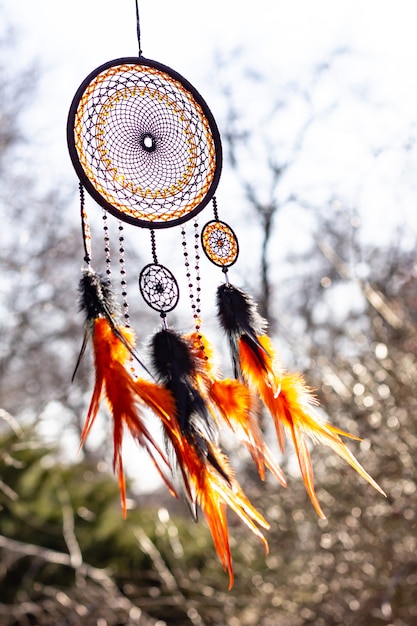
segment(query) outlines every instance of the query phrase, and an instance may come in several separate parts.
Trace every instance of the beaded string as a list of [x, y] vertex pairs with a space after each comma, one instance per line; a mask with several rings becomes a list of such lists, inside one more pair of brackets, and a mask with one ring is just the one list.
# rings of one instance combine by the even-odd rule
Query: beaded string
[[196, 307], [194, 315], [195, 325], [196, 330], [201, 341], [200, 329], [201, 327], [201, 284], [200, 267], [199, 240], [200, 238], [198, 230], [198, 224], [197, 219], [194, 224], [194, 251], [195, 264], [194, 268], [196, 273], [195, 276], [197, 284], [196, 289], [196, 297], [195, 299]]
[[158, 261], [156, 251], [155, 231], [152, 228], [150, 232], [151, 240], [151, 246], [152, 256], [154, 264], [158, 265]]
[[136, 12], [136, 23], [137, 37], [138, 43], [139, 57], [142, 56], [141, 41], [141, 33], [140, 22], [139, 9], [138, 0], [136, 0], [135, 4]]
[[[119, 241], [119, 253], [120, 275], [121, 292], [123, 303], [123, 314], [125, 327], [130, 328], [130, 322], [129, 307], [127, 297], [127, 288], [126, 271], [125, 258], [124, 235], [124, 228], [122, 222], [118, 221]], [[130, 371], [133, 378], [136, 379], [137, 377], [133, 356], [131, 354], [130, 361]]]
[[104, 247], [106, 267], [106, 275], [110, 280], [111, 274], [111, 264], [110, 243], [109, 234], [108, 219], [107, 212], [103, 210], [103, 217], [102, 215], [103, 220], [104, 242]]
[[120, 282], [121, 286], [121, 293], [123, 301], [124, 318], [126, 327], [130, 327], [130, 323], [129, 308], [127, 297], [127, 285], [126, 274], [125, 259], [124, 236], [124, 229], [123, 225], [119, 220], [119, 254], [120, 272], [121, 278]]
[[[150, 229], [151, 245], [151, 250], [152, 254], [153, 262], [155, 265], [159, 265], [156, 250], [156, 246], [155, 233], [154, 229]], [[162, 320], [163, 328], [166, 329], [168, 328], [167, 320], [166, 317], [167, 317], [165, 312], [161, 310], [160, 315], [160, 316]]]
[[217, 201], [216, 197], [213, 197], [212, 200], [214, 217], [216, 221], [219, 221], [218, 210]]
[[[200, 280], [201, 282], [199, 260], [200, 262], [199, 244], [198, 221], [197, 220], [194, 224], [195, 233], [194, 231], [194, 257], [195, 261], [194, 268], [197, 282], [196, 293], [196, 297], [194, 294], [194, 286], [192, 281], [190, 257], [187, 247], [186, 231], [184, 225], [181, 231], [182, 239], [183, 253], [185, 261], [184, 262], [186, 270], [186, 276], [188, 283], [189, 295], [195, 328], [200, 345], [200, 349], [204, 352], [204, 346], [202, 341], [201, 328], [201, 300], [200, 296], [201, 292]], [[207, 355], [203, 357], [207, 360]]]

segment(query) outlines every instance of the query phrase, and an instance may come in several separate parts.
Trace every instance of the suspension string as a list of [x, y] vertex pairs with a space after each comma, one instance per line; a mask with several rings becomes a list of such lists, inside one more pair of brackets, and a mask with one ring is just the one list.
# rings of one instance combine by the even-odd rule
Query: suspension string
[[143, 56], [142, 55], [141, 42], [141, 35], [140, 24], [139, 11], [138, 0], [136, 0], [135, 4], [136, 6], [136, 27], [137, 33], [138, 45], [139, 57]]

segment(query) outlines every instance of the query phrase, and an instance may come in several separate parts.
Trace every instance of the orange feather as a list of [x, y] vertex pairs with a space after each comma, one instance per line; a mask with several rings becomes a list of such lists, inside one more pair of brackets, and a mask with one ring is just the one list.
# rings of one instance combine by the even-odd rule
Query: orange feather
[[194, 357], [199, 364], [197, 382], [200, 392], [204, 395], [231, 430], [236, 434], [240, 441], [248, 450], [256, 466], [261, 479], [265, 480], [265, 466], [269, 468], [280, 483], [285, 487], [287, 483], [283, 472], [274, 460], [271, 452], [264, 441], [262, 432], [254, 413], [254, 398], [247, 386], [235, 379], [219, 379], [212, 362], [214, 350], [205, 337], [194, 333], [185, 337], [190, 344]]
[[216, 551], [225, 571], [229, 572], [229, 589], [233, 586], [234, 578], [226, 511], [228, 505], [262, 542], [267, 554], [268, 550], [267, 541], [259, 528], [269, 529], [269, 525], [263, 517], [249, 502], [238, 483], [235, 479], [224, 455], [214, 444], [210, 444], [210, 454], [216, 458], [216, 463], [222, 468], [229, 478], [228, 482], [218, 471], [215, 467], [199, 454], [192, 442], [186, 437], [177, 437], [169, 430], [168, 435], [173, 445], [181, 470], [186, 481], [194, 502], [200, 507], [205, 517], [212, 535]]
[[314, 408], [318, 403], [311, 391], [305, 384], [302, 375], [284, 373], [276, 362], [271, 340], [265, 335], [257, 337], [265, 352], [260, 360], [258, 353], [254, 352], [247, 342], [239, 340], [239, 357], [243, 375], [249, 386], [260, 395], [261, 399], [272, 415], [279, 442], [283, 451], [285, 443], [285, 430], [289, 433], [292, 439], [307, 492], [319, 516], [325, 517], [316, 496], [314, 486], [314, 477], [309, 450], [305, 438], [306, 434], [315, 442], [320, 442], [330, 447], [355, 469], [359, 474], [381, 493], [385, 495], [382, 489], [366, 471], [343, 442], [340, 436], [346, 436], [354, 439], [358, 438], [327, 423], [322, 419]]
[[[206, 520], [213, 538], [216, 551], [225, 571], [229, 573], [229, 588], [233, 586], [234, 577], [227, 520], [227, 507], [229, 506], [263, 543], [267, 552], [268, 544], [259, 527], [268, 529], [269, 525], [263, 517], [252, 505], [246, 497], [234, 476], [226, 457], [214, 442], [204, 437], [203, 430], [196, 433], [191, 429], [188, 433], [181, 428], [178, 420], [174, 397], [168, 389], [164, 395], [157, 391], [157, 405], [154, 409], [160, 416], [163, 422], [167, 439], [171, 442], [183, 480], [187, 494], [193, 504], [200, 507]], [[209, 352], [201, 351], [201, 339], [195, 333], [184, 338], [189, 346], [195, 367], [193, 382], [206, 401], [206, 385], [211, 365], [204, 358]], [[204, 445], [200, 444], [204, 438]]]
[[225, 422], [238, 437], [241, 442], [248, 450], [256, 466], [261, 479], [265, 480], [265, 465], [283, 486], [287, 486], [285, 476], [275, 461], [271, 452], [265, 442], [258, 421], [252, 411], [253, 400], [249, 391], [243, 384], [236, 380], [214, 380], [209, 390], [210, 399], [217, 408]]
[[[157, 401], [151, 393], [150, 388], [153, 384], [146, 381], [135, 381], [127, 369], [131, 356], [129, 348], [116, 335], [107, 319], [100, 316], [94, 320], [93, 333], [93, 343], [96, 378], [95, 385], [87, 415], [81, 435], [81, 445], [83, 445], [96, 418], [102, 397], [105, 397], [113, 417], [113, 436], [114, 444], [113, 467], [118, 476], [120, 490], [123, 515], [126, 516], [126, 490], [121, 450], [122, 446], [123, 429], [125, 425], [135, 440], [146, 449], [164, 481], [175, 496], [175, 490], [165, 475], [161, 465], [170, 470], [167, 458], [155, 441], [139, 415], [137, 402], [141, 400], [154, 409]], [[134, 346], [134, 334], [131, 329], [118, 327], [118, 331], [130, 346]]]

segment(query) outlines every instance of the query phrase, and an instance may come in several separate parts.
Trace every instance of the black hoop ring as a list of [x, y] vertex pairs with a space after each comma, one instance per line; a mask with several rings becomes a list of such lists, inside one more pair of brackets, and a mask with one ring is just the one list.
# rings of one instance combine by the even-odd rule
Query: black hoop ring
[[146, 228], [167, 228], [188, 221], [201, 211], [211, 199], [218, 185], [222, 166], [222, 149], [219, 131], [210, 109], [198, 91], [182, 76], [167, 66], [142, 57], [126, 57], [107, 62], [91, 72], [81, 84], [74, 97], [69, 112], [67, 126], [67, 142], [72, 163], [81, 182], [90, 195], [104, 208], [119, 219]]

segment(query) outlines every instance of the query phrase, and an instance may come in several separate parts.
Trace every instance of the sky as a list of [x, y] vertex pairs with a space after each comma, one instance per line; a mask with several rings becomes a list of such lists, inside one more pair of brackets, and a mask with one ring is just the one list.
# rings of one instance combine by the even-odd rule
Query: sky
[[[305, 161], [294, 174], [301, 178], [305, 187], [338, 185], [351, 202], [362, 202], [375, 209], [367, 215], [375, 215], [384, 204], [394, 204], [415, 231], [417, 224], [414, 208], [414, 188], [395, 198], [394, 189], [406, 174], [392, 153], [408, 141], [416, 138], [415, 116], [417, 95], [415, 66], [417, 57], [413, 0], [315, 0], [260, 0], [252, 4], [234, 0], [214, 0], [204, 4], [194, 0], [139, 0], [142, 48], [144, 56], [169, 65], [193, 83], [209, 103], [222, 131], [222, 108], [216, 83], [216, 57], [241, 47], [246, 64], [263, 72], [270, 81], [248, 109], [252, 112], [263, 106], [281, 86], [306, 81], [314, 65], [328, 60], [333, 51], [345, 49], [350, 52], [318, 90], [317, 106], [338, 102], [338, 110], [327, 123], [317, 124], [307, 139]], [[90, 71], [110, 59], [137, 55], [135, 0], [74, 0], [65, 3], [48, 0], [29, 1], [3, 0], [6, 15], [10, 15], [19, 35], [18, 57], [22, 62], [37, 59], [43, 78], [34, 103], [35, 119], [30, 118], [29, 129], [39, 143], [38, 164], [47, 177], [69, 181], [73, 170], [67, 154], [65, 131], [68, 108], [78, 85]], [[239, 68], [230, 63], [230, 79], [239, 78]], [[372, 151], [383, 154], [376, 164]], [[230, 181], [222, 180], [224, 190]]]
[[[317, 89], [314, 105], [318, 111], [333, 107], [309, 132], [300, 162], [283, 182], [282, 194], [303, 188], [303, 197], [321, 203], [334, 190], [350, 204], [364, 208], [363, 219], [373, 240], [386, 237], [400, 220], [415, 234], [417, 227], [415, 171], [417, 166], [415, 143], [417, 138], [417, 39], [415, 35], [415, 0], [281, 0], [259, 0], [255, 3], [232, 0], [213, 0], [209, 3], [190, 0], [139, 0], [142, 51], [145, 56], [170, 66], [192, 82], [209, 104], [222, 132], [226, 132], [223, 102], [219, 93], [216, 60], [220, 56], [232, 59], [227, 71], [254, 130], [269, 123], [267, 117], [275, 96], [288, 86], [307, 83], [315, 65], [328, 61], [335, 50], [345, 51]], [[73, 96], [80, 83], [94, 68], [111, 59], [138, 54], [134, 0], [73, 0], [66, 2], [51, 0], [2, 0], [3, 12], [15, 27], [18, 40], [16, 63], [23, 65], [34, 61], [40, 68], [41, 79], [27, 122], [27, 130], [37, 145], [36, 166], [47, 185], [60, 181], [74, 190], [74, 213], [78, 220], [77, 180], [68, 156], [65, 135], [68, 110]], [[245, 90], [240, 72], [242, 64], [258, 70], [267, 78], [259, 91]], [[287, 113], [285, 127], [271, 125], [271, 142], [283, 140], [297, 125], [297, 102]], [[291, 207], [283, 216], [278, 232], [301, 232], [306, 218]], [[233, 217], [233, 183], [229, 172], [224, 171], [217, 196], [225, 200]], [[232, 51], [242, 49], [243, 59], [234, 65]], [[240, 207], [236, 205], [236, 230]], [[250, 159], [246, 167], [254, 168]]]

